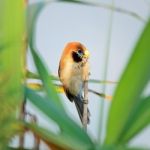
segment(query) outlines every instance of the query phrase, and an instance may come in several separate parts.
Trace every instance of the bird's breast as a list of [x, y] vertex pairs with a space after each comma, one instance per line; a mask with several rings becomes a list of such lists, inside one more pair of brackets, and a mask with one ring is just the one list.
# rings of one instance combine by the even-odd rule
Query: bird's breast
[[65, 63], [65, 65], [61, 71], [61, 81], [66, 89], [69, 90], [70, 93], [74, 95], [78, 95], [82, 90], [83, 84], [84, 68], [79, 66], [78, 64], [67, 63], [66, 65]]

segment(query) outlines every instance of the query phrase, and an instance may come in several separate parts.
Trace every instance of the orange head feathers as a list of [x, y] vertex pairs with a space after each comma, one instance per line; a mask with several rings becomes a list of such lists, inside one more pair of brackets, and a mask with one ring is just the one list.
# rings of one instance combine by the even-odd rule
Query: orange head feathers
[[62, 56], [63, 57], [68, 57], [72, 58], [75, 62], [79, 62], [82, 61], [83, 58], [89, 58], [89, 52], [84, 45], [79, 42], [71, 42], [69, 43], [68, 43], [64, 49]]

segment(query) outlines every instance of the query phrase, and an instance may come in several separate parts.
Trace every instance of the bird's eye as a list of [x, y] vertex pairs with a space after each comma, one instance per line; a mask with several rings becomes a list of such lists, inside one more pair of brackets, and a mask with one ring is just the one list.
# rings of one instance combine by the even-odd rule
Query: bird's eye
[[83, 51], [79, 49], [78, 52], [78, 53], [82, 54], [83, 52]]
[[76, 51], [73, 51], [72, 56], [74, 61], [77, 62], [81, 62], [82, 60], [83, 55], [83, 51], [80, 49]]
[[83, 56], [83, 52], [80, 48], [77, 52], [78, 55], [81, 59]]

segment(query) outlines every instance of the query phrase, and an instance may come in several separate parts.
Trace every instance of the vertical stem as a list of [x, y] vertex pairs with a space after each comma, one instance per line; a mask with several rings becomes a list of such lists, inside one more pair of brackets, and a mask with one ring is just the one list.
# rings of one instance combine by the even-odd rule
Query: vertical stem
[[[107, 73], [108, 69], [107, 71], [108, 65], [109, 55], [111, 40], [112, 29], [113, 19], [113, 15], [114, 9], [112, 9], [110, 15], [110, 21], [108, 31], [108, 37], [106, 45], [106, 49], [105, 58], [104, 75], [103, 73], [104, 77], [103, 80], [106, 80], [107, 78]], [[100, 114], [99, 125], [98, 138], [98, 142], [99, 140], [102, 144], [103, 142], [103, 134], [105, 134], [104, 121], [104, 100], [101, 101], [100, 110]], [[106, 88], [105, 83], [102, 88], [102, 92], [105, 93]], [[114, 7], [114, 0], [112, 0], [112, 7]]]
[[84, 130], [87, 131], [87, 127], [88, 117], [88, 80], [85, 80], [84, 83], [84, 94], [83, 107], [83, 120], [82, 121]]
[[[26, 56], [27, 44], [28, 46], [27, 41], [27, 37], [26, 30], [23, 36], [23, 40], [24, 44], [22, 50], [23, 48], [22, 52], [23, 50], [22, 56], [22, 61], [23, 59], [22, 63], [21, 61], [23, 70], [24, 76], [24, 84], [26, 84], [25, 73], [26, 75]], [[26, 112], [25, 108], [26, 106], [26, 97], [24, 94], [24, 100], [22, 102], [20, 110], [20, 114], [19, 119], [21, 120], [25, 120]], [[22, 149], [23, 149], [24, 145], [24, 133], [21, 133], [23, 134], [19, 136], [19, 148]], [[23, 0], [24, 2], [24, 8], [26, 8], [28, 3], [28, 0]]]
[[[20, 120], [25, 120], [25, 115], [26, 111], [25, 113], [26, 100], [24, 100], [21, 107], [20, 118]], [[24, 143], [24, 133], [22, 133], [19, 138], [19, 148], [22, 149], [23, 149]]]
[[34, 135], [34, 150], [39, 150], [40, 148], [40, 138], [36, 135]]
[[[34, 138], [34, 148], [33, 149], [35, 150], [39, 150], [40, 146], [40, 138], [34, 133], [33, 132]], [[36, 124], [37, 124], [37, 117], [35, 115], [31, 115], [32, 119], [32, 122]]]

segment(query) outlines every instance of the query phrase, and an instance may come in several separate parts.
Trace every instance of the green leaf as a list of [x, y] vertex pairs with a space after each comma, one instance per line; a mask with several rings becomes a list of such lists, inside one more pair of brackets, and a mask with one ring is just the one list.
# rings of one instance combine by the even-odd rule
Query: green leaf
[[[51, 100], [55, 102], [62, 110], [63, 108], [63, 106], [58, 95], [57, 94], [55, 87], [54, 87], [52, 82], [52, 78], [50, 78], [49, 74], [46, 67], [42, 61], [40, 57], [36, 51], [35, 50], [35, 38], [34, 38], [36, 26], [37, 19], [43, 7], [45, 6], [46, 2], [42, 1], [44, 2], [40, 2], [30, 5], [27, 11], [28, 26], [28, 30], [29, 34], [28, 33], [30, 46], [31, 51], [37, 70], [39, 74], [39, 76], [43, 83], [44, 89], [49, 97], [51, 97]], [[31, 76], [31, 73], [30, 74]]]
[[8, 148], [4, 150], [34, 150], [32, 149], [28, 149], [22, 148], [18, 148], [6, 147]]
[[57, 149], [61, 149], [70, 150], [70, 149], [75, 150], [87, 150], [88, 148], [88, 146], [84, 143], [82, 143], [82, 138], [81, 141], [77, 141], [70, 137], [64, 134], [60, 133], [54, 133], [51, 131], [40, 127], [34, 124], [25, 124], [26, 128], [27, 127], [45, 142], [50, 145], [53, 144], [54, 144], [56, 148], [57, 146]]
[[[40, 81], [40, 76], [39, 75], [28, 70], [26, 72], [26, 77], [29, 79], [39, 79]], [[51, 75], [49, 75], [49, 78], [52, 80], [54, 80], [58, 81], [59, 80], [58, 77]]]
[[0, 149], [5, 149], [6, 145], [17, 130], [14, 126], [16, 123], [17, 118], [16, 117], [16, 112], [19, 108], [23, 99], [23, 89], [22, 84], [24, 80], [23, 70], [25, 57], [24, 50], [24, 42], [23, 40], [25, 32], [24, 27], [25, 20], [24, 13], [24, 6], [23, 1], [0, 0], [0, 112], [1, 110], [0, 117]]
[[98, 7], [110, 10], [116, 11], [116, 12], [131, 16], [132, 17], [133, 17], [143, 22], [145, 22], [145, 19], [141, 16], [137, 14], [137, 13], [133, 11], [129, 11], [129, 10], [118, 7], [115, 6], [115, 7], [109, 4], [107, 4], [100, 2], [96, 2], [89, 0], [84, 1], [86, 0], [57, 0], [55, 1], [61, 2], [65, 2], [78, 4], [82, 5], [91, 6]]
[[[21, 124], [18, 122], [16, 118], [15, 119], [13, 118], [7, 117], [6, 119], [0, 122], [0, 128], [1, 132], [0, 137], [0, 148], [1, 150], [5, 149], [12, 137], [14, 137], [14, 135], [18, 134], [23, 131], [22, 128]], [[1, 115], [3, 115], [2, 112]]]
[[149, 40], [150, 34], [150, 21], [149, 21], [146, 26], [142, 34], [137, 43], [133, 54], [130, 59], [128, 64], [125, 70], [117, 87], [116, 91], [114, 95], [112, 104], [110, 108], [108, 121], [107, 124], [107, 133], [105, 141], [105, 143], [110, 144], [120, 143], [119, 142], [119, 138], [121, 138], [121, 134], [124, 129], [128, 119], [132, 113], [132, 111], [136, 106], [137, 103], [140, 98], [141, 94], [149, 80], [150, 76], [150, 68], [149, 70], [150, 63], [149, 58], [150, 60], [150, 44]]
[[129, 147], [125, 145], [118, 145], [120, 146], [116, 145], [110, 145], [112, 146], [108, 145], [102, 145], [101, 147], [101, 145], [96, 149], [98, 150], [102, 149], [100, 150], [147, 150], [149, 149], [138, 147]]
[[122, 137], [120, 138], [120, 142], [125, 143], [126, 143], [140, 132], [146, 127], [150, 124], [150, 97], [146, 97], [146, 98], [140, 100], [139, 104], [138, 104], [133, 113], [129, 119], [128, 123], [127, 124], [125, 129], [124, 130]]
[[52, 82], [52, 80], [49, 76], [49, 74], [46, 67], [37, 53], [32, 47], [31, 50], [31, 51], [34, 61], [35, 64], [38, 72], [43, 83], [44, 90], [45, 90], [48, 97], [52, 99], [51, 100], [61, 109], [64, 109], [60, 99], [58, 95], [55, 87]]
[[[107, 80], [101, 80], [93, 79], [89, 79], [89, 83], [100, 84], [116, 84], [119, 82]], [[26, 70], [26, 78], [31, 79], [39, 79], [40, 81], [40, 76], [39, 75], [28, 70]], [[49, 75], [49, 77], [51, 80], [55, 80], [58, 81], [59, 80], [57, 76]]]
[[81, 145], [87, 147], [85, 148], [91, 147], [93, 143], [92, 142], [88, 136], [84, 131], [84, 130], [79, 127], [76, 123], [69, 118], [67, 114], [58, 107], [53, 101], [49, 100], [46, 100], [50, 98], [46, 98], [39, 96], [41, 95], [35, 94], [37, 93], [31, 90], [27, 89], [26, 90], [26, 95], [29, 100], [39, 109], [49, 118], [55, 121], [62, 130], [64, 135], [73, 140], [74, 142], [81, 143]]
[[33, 3], [35, 4], [30, 4], [27, 8], [27, 25], [28, 39], [30, 44], [32, 44], [34, 40], [36, 25], [37, 19], [40, 14], [40, 13], [46, 4], [46, 2], [44, 1], [40, 1], [42, 2]]

